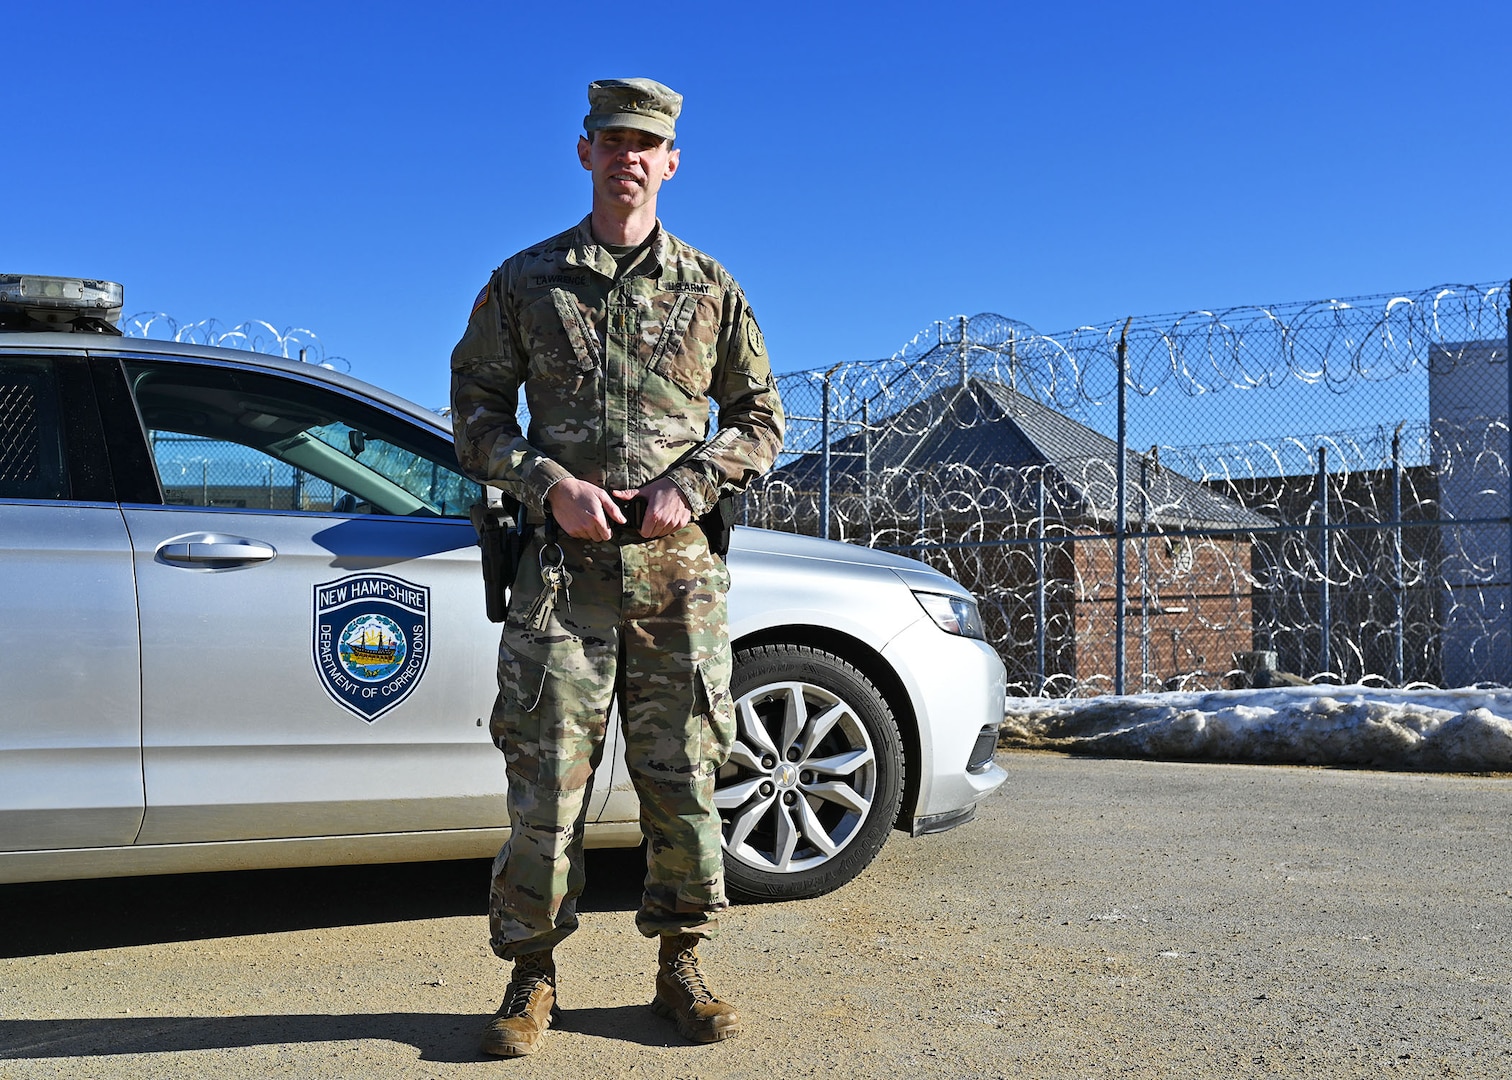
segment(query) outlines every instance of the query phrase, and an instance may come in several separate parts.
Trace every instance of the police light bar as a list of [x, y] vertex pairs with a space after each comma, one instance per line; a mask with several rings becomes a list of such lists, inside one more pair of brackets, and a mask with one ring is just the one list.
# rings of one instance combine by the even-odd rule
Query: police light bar
[[123, 287], [118, 283], [98, 280], [36, 275], [0, 274], [0, 308], [21, 313], [36, 321], [46, 323], [69, 323], [83, 319], [113, 324], [120, 318], [123, 305]]

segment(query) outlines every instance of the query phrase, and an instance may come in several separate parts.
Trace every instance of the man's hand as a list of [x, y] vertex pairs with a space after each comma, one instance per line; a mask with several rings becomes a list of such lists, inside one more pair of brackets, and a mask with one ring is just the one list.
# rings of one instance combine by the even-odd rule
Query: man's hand
[[552, 485], [547, 494], [547, 505], [558, 526], [571, 537], [585, 540], [606, 541], [612, 537], [611, 521], [617, 524], [625, 525], [625, 518], [607, 491], [592, 483], [568, 476]]
[[645, 538], [656, 538], [669, 535], [686, 526], [692, 519], [691, 508], [682, 492], [665, 476], [639, 489], [622, 490], [613, 492], [614, 497], [625, 501], [639, 496], [645, 501], [646, 507], [640, 531]]

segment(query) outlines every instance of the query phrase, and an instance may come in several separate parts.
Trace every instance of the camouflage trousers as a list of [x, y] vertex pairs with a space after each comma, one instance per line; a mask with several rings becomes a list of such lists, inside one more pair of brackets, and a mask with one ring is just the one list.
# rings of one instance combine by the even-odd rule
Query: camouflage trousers
[[[675, 933], [713, 934], [725, 902], [718, 813], [713, 802], [715, 773], [729, 756], [736, 730], [729, 689], [731, 663], [726, 614], [727, 569], [695, 524], [667, 537], [649, 541], [631, 533], [601, 544], [561, 535], [558, 541], [571, 582], [542, 631], [522, 623], [543, 587], [538, 563], [543, 546], [539, 537], [525, 554], [509, 607], [499, 654], [499, 690], [490, 725], [494, 741], [505, 753], [511, 834], [495, 861], [489, 907], [491, 948], [504, 959], [555, 945], [577, 928], [576, 901], [584, 886], [583, 836], [593, 773], [602, 756], [612, 696], [618, 699], [626, 762], [640, 802], [640, 827], [647, 840], [647, 870], [637, 926], [647, 936]], [[555, 548], [545, 545], [546, 562], [555, 562]]]

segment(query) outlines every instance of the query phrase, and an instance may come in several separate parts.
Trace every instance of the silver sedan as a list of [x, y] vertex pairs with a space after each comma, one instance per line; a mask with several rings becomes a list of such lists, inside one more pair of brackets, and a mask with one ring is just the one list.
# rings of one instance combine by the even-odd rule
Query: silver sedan
[[[487, 736], [499, 631], [485, 619], [477, 544], [467, 510], [480, 491], [457, 471], [445, 421], [409, 402], [324, 368], [241, 352], [91, 333], [0, 333], [0, 654], [6, 662], [0, 710], [0, 882], [300, 865], [474, 857], [492, 854], [506, 835], [503, 762]], [[1004, 666], [984, 641], [970, 593], [918, 561], [844, 544], [737, 527], [729, 560], [739, 742], [717, 781], [731, 891], [748, 898], [813, 896], [845, 884], [870, 862], [894, 827], [921, 834], [964, 822], [1005, 777], [991, 756], [1004, 698]], [[639, 844], [638, 810], [614, 726], [593, 790], [587, 843], [598, 846]]]

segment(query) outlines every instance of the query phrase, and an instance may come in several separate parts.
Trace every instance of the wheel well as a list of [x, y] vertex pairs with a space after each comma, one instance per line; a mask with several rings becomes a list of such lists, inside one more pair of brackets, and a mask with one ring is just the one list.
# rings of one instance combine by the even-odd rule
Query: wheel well
[[732, 649], [783, 644], [805, 646], [822, 650], [841, 658], [862, 672], [883, 695], [897, 722], [905, 756], [903, 795], [895, 828], [911, 832], [918, 796], [921, 753], [917, 719], [907, 691], [888, 663], [872, 648], [860, 640], [837, 631], [810, 625], [787, 625], [767, 628], [732, 641]]

